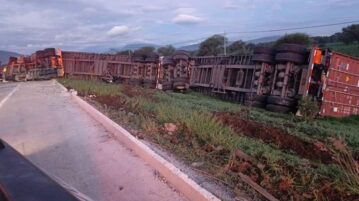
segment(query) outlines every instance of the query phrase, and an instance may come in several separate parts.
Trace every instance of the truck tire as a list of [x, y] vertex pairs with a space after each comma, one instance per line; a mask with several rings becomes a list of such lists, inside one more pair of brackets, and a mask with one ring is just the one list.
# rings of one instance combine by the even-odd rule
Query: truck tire
[[171, 58], [173, 57], [164, 57], [163, 60], [162, 64], [165, 65], [173, 65], [174, 63], [173, 59]]
[[284, 53], [288, 52], [300, 54], [302, 55], [306, 54], [307, 50], [307, 48], [305, 46], [297, 44], [293, 44], [286, 43], [279, 45], [276, 49], [277, 52]]
[[265, 108], [266, 104], [262, 102], [256, 101], [252, 101], [246, 100], [244, 103], [244, 105], [250, 107]]
[[179, 50], [175, 52], [173, 56], [173, 59], [176, 60], [188, 60], [190, 59], [190, 55], [187, 51], [181, 50]]
[[133, 78], [129, 80], [129, 84], [131, 85], [135, 85], [138, 86], [142, 85], [143, 81], [141, 79], [137, 79]]
[[291, 62], [295, 63], [300, 64], [304, 63], [304, 56], [296, 53], [292, 53], [288, 52], [289, 53], [277, 53], [275, 57], [275, 60], [279, 62]]
[[282, 72], [278, 73], [278, 78], [284, 78], [285, 76], [285, 72]]
[[254, 101], [261, 102], [265, 103], [267, 100], [267, 96], [263, 95], [259, 95], [255, 93], [246, 93], [244, 99], [246, 101]]
[[183, 77], [177, 77], [172, 80], [175, 82], [186, 82], [184, 83], [189, 82], [189, 78]]
[[185, 61], [189, 60], [190, 57], [186, 55], [178, 54], [176, 55], [174, 55], [173, 58], [175, 60], [187, 60]]
[[172, 90], [173, 88], [173, 83], [169, 81], [165, 82], [163, 82], [162, 85], [162, 89], [163, 91]]
[[158, 62], [158, 58], [152, 57], [146, 57], [145, 60], [145, 62], [153, 63], [157, 63]]
[[133, 56], [133, 58], [132, 58], [134, 62], [144, 62], [145, 60], [144, 56], [136, 55], [137, 56]]
[[273, 63], [273, 56], [269, 54], [254, 54], [252, 58], [252, 61], [267, 63]]
[[176, 89], [178, 89], [182, 90], [186, 88], [186, 82], [178, 81], [179, 82], [174, 82], [173, 84], [173, 88]]
[[274, 53], [274, 49], [267, 47], [258, 47], [254, 49], [254, 54], [265, 54], [272, 55]]
[[287, 113], [291, 112], [291, 108], [284, 106], [277, 105], [271, 104], [267, 104], [266, 107], [267, 110], [273, 112], [283, 113]]
[[276, 86], [279, 88], [282, 88], [284, 85], [284, 83], [280, 81], [278, 82], [276, 82]]
[[178, 50], [173, 54], [176, 55], [185, 55], [189, 57], [190, 57], [190, 56], [189, 52], [188, 52], [184, 50]]
[[267, 99], [267, 103], [270, 104], [279, 105], [283, 106], [292, 107], [296, 105], [296, 101], [295, 99], [283, 98], [276, 96], [268, 96]]
[[143, 86], [146, 88], [156, 88], [156, 81], [154, 80], [143, 80]]

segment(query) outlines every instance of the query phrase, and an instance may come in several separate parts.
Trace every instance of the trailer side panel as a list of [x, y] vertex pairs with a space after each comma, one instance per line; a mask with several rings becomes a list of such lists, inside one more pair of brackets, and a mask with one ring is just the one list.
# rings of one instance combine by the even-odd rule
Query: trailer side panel
[[326, 116], [331, 116], [340, 117], [352, 115], [358, 115], [359, 105], [359, 59], [345, 55], [339, 53], [333, 52], [331, 56], [330, 62], [330, 66], [324, 80], [323, 93], [322, 103], [321, 110], [321, 115]]

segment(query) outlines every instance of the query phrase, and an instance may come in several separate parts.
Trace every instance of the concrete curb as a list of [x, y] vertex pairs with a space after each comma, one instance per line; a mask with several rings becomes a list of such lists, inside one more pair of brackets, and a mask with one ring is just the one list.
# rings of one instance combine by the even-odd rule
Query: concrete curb
[[157, 154], [146, 145], [133, 136], [126, 130], [114, 122], [96, 109], [85, 101], [76, 95], [72, 95], [72, 99], [77, 102], [80, 107], [88, 113], [96, 120], [100, 123], [109, 131], [116, 135], [127, 147], [131, 149], [139, 156], [144, 160], [153, 168], [159, 172], [170, 184], [180, 192], [184, 194], [188, 199], [195, 201], [203, 201], [207, 200], [214, 201], [219, 201], [220, 199], [215, 196], [199, 185], [195, 182], [187, 175], [177, 168], [172, 164]]

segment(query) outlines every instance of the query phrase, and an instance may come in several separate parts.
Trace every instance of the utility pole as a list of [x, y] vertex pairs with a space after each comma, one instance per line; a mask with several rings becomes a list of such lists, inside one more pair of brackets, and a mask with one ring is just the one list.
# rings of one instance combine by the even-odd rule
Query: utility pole
[[223, 43], [224, 51], [224, 55], [225, 57], [227, 53], [226, 40], [226, 33], [224, 30], [223, 37]]

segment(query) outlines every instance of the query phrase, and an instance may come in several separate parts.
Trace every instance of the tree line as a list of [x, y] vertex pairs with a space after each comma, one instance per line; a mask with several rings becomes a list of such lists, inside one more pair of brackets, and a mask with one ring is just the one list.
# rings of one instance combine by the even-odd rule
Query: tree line
[[[241, 40], [236, 41], [229, 43], [229, 39], [221, 35], [214, 35], [201, 42], [198, 51], [189, 52], [195, 56], [218, 56], [223, 55], [226, 51], [226, 55], [235, 55], [250, 54], [256, 46], [267, 46], [274, 47], [280, 44], [285, 43], [291, 43], [304, 45], [309, 46], [314, 43], [316, 43], [321, 46], [330, 43], [342, 42], [346, 44], [355, 43], [359, 42], [359, 24], [353, 24], [342, 29], [342, 31], [334, 34], [330, 36], [321, 36], [311, 37], [307, 34], [303, 33], [299, 33], [287, 34], [282, 37], [276, 41], [267, 43], [257, 44], [247, 43]], [[170, 56], [176, 51], [175, 47], [171, 45], [167, 45], [157, 49], [153, 47], [144, 47], [134, 51], [123, 51], [117, 53], [119, 54], [148, 54], [157, 53], [162, 56]]]

